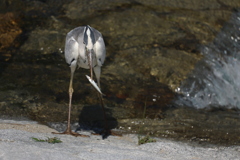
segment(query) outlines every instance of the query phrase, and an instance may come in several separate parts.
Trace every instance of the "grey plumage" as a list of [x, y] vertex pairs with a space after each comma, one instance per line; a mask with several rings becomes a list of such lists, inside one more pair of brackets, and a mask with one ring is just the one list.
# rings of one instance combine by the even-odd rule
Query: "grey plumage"
[[101, 66], [103, 65], [105, 58], [106, 52], [105, 48], [105, 44], [101, 33], [97, 30], [89, 26], [82, 26], [74, 29], [69, 32], [66, 37], [65, 48], [65, 54], [64, 52], [66, 62], [69, 66], [71, 70], [71, 73], [69, 89], [69, 102], [68, 121], [68, 125], [66, 131], [62, 134], [69, 134], [76, 135], [80, 135], [71, 131], [70, 122], [71, 105], [73, 90], [72, 84], [73, 80], [73, 76], [76, 69], [76, 67], [82, 67], [80, 68], [90, 69], [91, 76], [91, 80], [90, 83], [93, 79], [93, 70], [96, 76], [98, 86], [100, 89], [100, 82]]
[[[66, 37], [65, 52], [65, 56], [66, 62], [70, 65], [71, 65], [71, 61], [74, 59], [78, 61], [77, 58], [79, 58], [79, 67], [85, 68], [87, 69], [90, 67], [87, 65], [83, 65], [81, 64], [82, 62], [86, 64], [85, 59], [86, 61], [87, 57], [85, 53], [86, 52], [85, 48], [88, 43], [87, 38], [88, 38], [86, 32], [85, 32], [88, 28], [92, 31], [90, 39], [92, 40], [94, 47], [93, 45], [93, 50], [95, 54], [96, 57], [92, 57], [95, 58], [97, 58], [97, 65], [100, 66], [104, 63], [106, 51], [105, 50], [105, 44], [101, 33], [97, 30], [89, 26], [81, 26], [83, 27], [78, 27], [72, 30], [68, 33]], [[76, 48], [77, 46], [78, 48], [78, 49]]]

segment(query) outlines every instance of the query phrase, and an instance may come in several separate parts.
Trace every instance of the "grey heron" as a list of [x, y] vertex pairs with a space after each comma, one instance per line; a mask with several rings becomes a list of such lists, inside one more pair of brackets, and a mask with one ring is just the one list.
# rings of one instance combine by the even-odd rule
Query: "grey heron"
[[[74, 29], [69, 32], [66, 37], [65, 48], [65, 59], [70, 68], [71, 72], [69, 88], [69, 98], [68, 119], [67, 128], [65, 132], [59, 134], [68, 134], [76, 136], [86, 136], [71, 131], [70, 121], [72, 100], [73, 88], [72, 83], [73, 85], [73, 79], [74, 73], [77, 67], [85, 68], [86, 69], [90, 69], [91, 80], [93, 80], [93, 70], [94, 72], [97, 80], [97, 84], [100, 89], [100, 82], [101, 66], [103, 65], [105, 58], [106, 54], [105, 45], [102, 35], [99, 31], [87, 25], [88, 26], [81, 26]], [[106, 121], [106, 117], [102, 100], [102, 95], [99, 94], [104, 114], [105, 121]], [[92, 83], [90, 80], [89, 81]]]

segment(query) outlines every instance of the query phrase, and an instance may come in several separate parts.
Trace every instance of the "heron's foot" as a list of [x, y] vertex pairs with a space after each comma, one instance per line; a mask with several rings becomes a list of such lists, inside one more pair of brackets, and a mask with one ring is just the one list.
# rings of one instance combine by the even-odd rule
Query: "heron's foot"
[[70, 130], [67, 130], [61, 133], [53, 132], [51, 133], [53, 134], [64, 134], [71, 135], [77, 137], [91, 137], [87, 135], [84, 135], [74, 132]]

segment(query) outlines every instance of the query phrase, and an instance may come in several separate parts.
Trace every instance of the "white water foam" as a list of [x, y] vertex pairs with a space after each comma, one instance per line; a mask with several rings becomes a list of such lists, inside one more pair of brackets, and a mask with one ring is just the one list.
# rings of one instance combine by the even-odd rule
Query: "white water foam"
[[221, 32], [217, 35], [215, 40], [210, 44], [201, 48], [201, 51], [204, 57], [195, 67], [194, 71], [188, 78], [176, 91], [183, 96], [176, 100], [176, 104], [180, 105], [193, 106], [197, 108], [203, 108], [211, 106], [220, 107], [235, 108], [240, 108], [240, 12], [234, 13], [231, 19], [223, 28]]

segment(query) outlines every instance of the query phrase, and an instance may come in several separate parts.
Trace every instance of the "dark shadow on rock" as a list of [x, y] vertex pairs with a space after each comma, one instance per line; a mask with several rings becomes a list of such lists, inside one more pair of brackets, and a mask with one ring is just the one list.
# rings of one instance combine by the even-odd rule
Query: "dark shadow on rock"
[[113, 117], [111, 116], [112, 114], [111, 109], [104, 107], [104, 108], [106, 115], [106, 122], [104, 118], [104, 113], [101, 106], [99, 105], [91, 105], [83, 107], [83, 108], [79, 116], [79, 123], [80, 127], [76, 129], [77, 131], [80, 130], [90, 130], [94, 131], [94, 133], [102, 135], [103, 140], [104, 139], [107, 138], [110, 134], [109, 130], [110, 131], [118, 126], [118, 124], [117, 120]]

